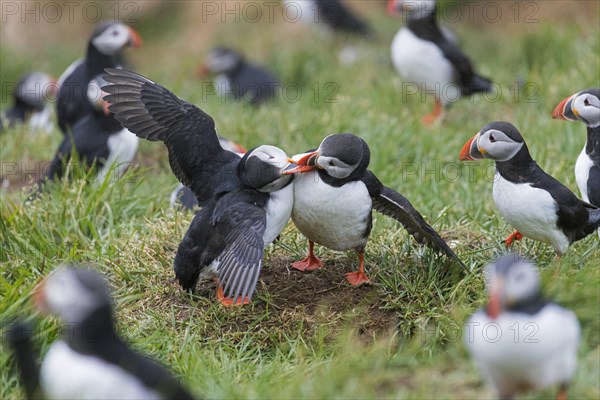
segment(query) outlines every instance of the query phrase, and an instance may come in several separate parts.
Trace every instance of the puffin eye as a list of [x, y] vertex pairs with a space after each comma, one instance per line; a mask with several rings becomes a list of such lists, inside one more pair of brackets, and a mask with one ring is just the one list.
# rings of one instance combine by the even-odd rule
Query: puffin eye
[[491, 143], [497, 142], [496, 141], [496, 140], [494, 136], [492, 135], [494, 134], [490, 134], [489, 139]]
[[329, 162], [329, 166], [335, 166], [335, 164], [333, 160], [330, 160]]
[[120, 33], [116, 30], [113, 30], [112, 33], [113, 36], [118, 36], [119, 34]]
[[585, 106], [589, 106], [590, 104], [589, 99], [586, 97], [584, 100], [584, 104]]

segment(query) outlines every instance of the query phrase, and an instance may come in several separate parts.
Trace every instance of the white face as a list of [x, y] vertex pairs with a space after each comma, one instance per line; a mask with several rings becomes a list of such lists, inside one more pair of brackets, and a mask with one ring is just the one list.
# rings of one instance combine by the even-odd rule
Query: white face
[[277, 147], [269, 145], [262, 145], [253, 150], [247, 158], [256, 157], [261, 161], [269, 165], [274, 167], [276, 178], [269, 183], [257, 189], [263, 192], [272, 192], [281, 189], [291, 178], [291, 176], [282, 174], [289, 164], [288, 157], [284, 151]]
[[217, 74], [226, 72], [232, 70], [237, 65], [241, 58], [236, 54], [232, 52], [225, 51], [219, 50], [212, 50], [207, 56], [205, 61], [205, 65], [208, 70], [213, 74]]
[[15, 92], [15, 96], [23, 101], [30, 106], [38, 108], [42, 108], [47, 100], [55, 95], [57, 87], [53, 79], [45, 73], [36, 72], [28, 75], [26, 79], [20, 83]]
[[132, 43], [133, 38], [130, 28], [120, 23], [113, 23], [98, 36], [92, 40], [92, 43], [99, 52], [108, 56], [112, 56], [116, 54], [124, 48]]
[[496, 264], [491, 264], [487, 266], [485, 271], [486, 281], [486, 286], [489, 292], [500, 292], [502, 307], [509, 307], [514, 304], [526, 301], [533, 298], [538, 294], [540, 285], [539, 271], [533, 263], [523, 260], [519, 260], [503, 270], [499, 270]]
[[321, 169], [325, 170], [327, 174], [335, 178], [342, 179], [347, 177], [356, 169], [357, 165], [349, 165], [335, 157], [323, 156], [319, 155], [316, 160], [316, 165]]
[[480, 152], [486, 157], [500, 162], [509, 160], [515, 156], [523, 146], [525, 142], [516, 142], [509, 137], [503, 132], [495, 129], [491, 129], [479, 134], [477, 141], [477, 145]]
[[583, 120], [589, 127], [596, 127], [600, 126], [600, 98], [588, 93], [578, 94], [571, 106], [572, 111], [578, 118]]
[[104, 104], [103, 98], [107, 93], [101, 90], [102, 87], [108, 85], [108, 82], [103, 79], [99, 74], [89, 82], [87, 90], [87, 96], [88, 100], [94, 109], [98, 111], [102, 111]]
[[57, 316], [70, 323], [77, 323], [82, 321], [94, 311], [102, 306], [104, 306], [110, 301], [107, 297], [107, 293], [105, 287], [99, 287], [98, 290], [92, 290], [81, 282], [74, 271], [72, 267], [59, 267], [48, 276], [44, 282], [41, 295], [49, 312]]

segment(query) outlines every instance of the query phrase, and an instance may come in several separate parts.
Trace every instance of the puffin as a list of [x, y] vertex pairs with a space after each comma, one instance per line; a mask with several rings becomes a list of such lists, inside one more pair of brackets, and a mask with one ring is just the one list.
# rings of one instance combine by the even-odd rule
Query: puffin
[[600, 88], [590, 88], [574, 94], [561, 101], [554, 110], [552, 116], [555, 119], [560, 119], [572, 121], [582, 121], [587, 127], [587, 141], [575, 164], [575, 171], [576, 181], [580, 191], [583, 200], [600, 208]]
[[40, 190], [47, 182], [61, 179], [66, 171], [65, 166], [71, 161], [71, 157], [75, 152], [80, 166], [87, 168], [94, 166], [99, 170], [94, 180], [98, 183], [102, 184], [113, 167], [117, 176], [121, 176], [136, 156], [139, 141], [138, 137], [121, 126], [120, 122], [115, 119], [113, 115], [108, 112], [107, 103], [103, 100], [101, 87], [107, 83], [100, 76], [96, 76], [89, 82], [85, 101], [89, 104], [91, 112], [81, 118], [73, 125], [68, 134], [64, 136], [57, 150], [53, 159], [38, 184]]
[[508, 122], [496, 121], [485, 126], [463, 146], [460, 155], [460, 161], [478, 160], [488, 158], [495, 161], [496, 171], [493, 186], [493, 198], [498, 211], [515, 230], [505, 241], [507, 248], [525, 236], [552, 246], [558, 258], [566, 253], [571, 244], [586, 237], [600, 227], [600, 209], [580, 199], [557, 180], [542, 170], [532, 158], [521, 134], [515, 126]]
[[294, 183], [294, 201], [292, 219], [298, 230], [309, 239], [309, 254], [304, 260], [293, 263], [292, 267], [301, 271], [308, 271], [321, 268], [324, 264], [314, 254], [314, 242], [337, 251], [356, 250], [358, 254], [359, 270], [346, 275], [347, 281], [354, 286], [369, 282], [364, 269], [364, 259], [365, 249], [372, 226], [372, 213], [373, 209], [400, 222], [416, 240], [453, 259], [466, 269], [465, 265], [440, 236], [404, 196], [383, 185], [375, 175], [367, 169], [370, 161], [370, 149], [366, 142], [358, 136], [346, 133], [328, 135], [315, 150], [295, 156], [291, 159], [297, 166], [287, 170], [284, 174], [297, 174]]
[[462, 97], [481, 92], [491, 92], [493, 88], [491, 80], [476, 73], [469, 59], [443, 29], [438, 26], [435, 0], [421, 0], [417, 1], [399, 0], [389, 0], [387, 10], [389, 14], [406, 13], [407, 19], [407, 25], [400, 29], [393, 39], [391, 46], [391, 56], [393, 65], [404, 81], [414, 84], [427, 94], [435, 93], [435, 102], [433, 112], [423, 117], [423, 123], [429, 125], [443, 118], [443, 108]]
[[490, 385], [496, 392], [499, 399], [512, 399], [519, 393], [555, 386], [559, 388], [557, 399], [567, 400], [567, 388], [575, 373], [577, 360], [577, 349], [580, 336], [580, 327], [577, 317], [572, 311], [544, 298], [540, 289], [540, 279], [538, 269], [535, 263], [515, 253], [509, 253], [492, 262], [485, 267], [486, 283], [489, 300], [486, 308], [473, 314], [465, 324], [463, 336], [464, 342], [475, 363]]
[[280, 83], [273, 73], [265, 68], [251, 63], [246, 60], [242, 54], [230, 48], [224, 47], [216, 47], [209, 52], [198, 74], [200, 78], [210, 74], [216, 76], [215, 81], [215, 86], [218, 93], [221, 97], [226, 99], [230, 97], [236, 102], [245, 101], [253, 105], [258, 106], [265, 103], [272, 103], [275, 99]]
[[56, 96], [57, 84], [54, 78], [47, 74], [42, 72], [31, 72], [23, 75], [19, 80], [13, 93], [14, 102], [12, 107], [5, 111], [3, 116], [8, 127], [12, 127], [18, 124], [27, 124], [32, 131], [43, 131], [48, 133], [52, 131], [54, 127], [50, 119], [51, 115], [51, 110], [47, 102]]
[[[187, 211], [193, 211], [198, 206], [198, 202], [196, 196], [193, 191], [181, 183], [180, 182], [170, 195], [170, 208], [180, 208]], [[242, 146], [229, 139], [219, 136], [218, 135], [219, 143], [223, 149], [236, 153], [241, 157], [248, 151]]]
[[124, 126], [141, 138], [164, 142], [168, 150], [171, 169], [181, 183], [190, 188], [196, 195], [201, 210], [196, 214], [177, 251], [174, 262], [174, 269], [177, 280], [184, 290], [193, 291], [200, 277], [216, 273], [218, 282], [217, 299], [226, 306], [250, 303], [259, 278], [264, 248], [276, 238], [289, 220], [293, 205], [293, 177], [283, 173], [293, 167], [284, 151], [274, 146], [262, 145], [248, 151], [241, 158], [235, 153], [223, 149], [219, 143], [214, 120], [202, 110], [178, 97], [167, 89], [142, 76], [126, 70], [107, 69], [105, 78], [110, 84], [102, 89], [109, 94], [104, 99], [110, 103], [109, 109]]
[[70, 399], [195, 399], [175, 377], [162, 366], [135, 351], [119, 336], [115, 327], [113, 308], [109, 290], [103, 278], [91, 268], [72, 265], [61, 265], [39, 284], [34, 293], [34, 305], [42, 312], [59, 318], [65, 325], [62, 337], [51, 345], [44, 357], [40, 367], [36, 365], [31, 340], [32, 328], [20, 321], [10, 326], [7, 337], [10, 346], [15, 354], [22, 381], [29, 398]]
[[284, 0], [284, 5], [291, 18], [297, 15], [302, 22], [307, 24], [323, 26], [332, 31], [357, 35], [362, 36], [368, 36], [373, 32], [368, 23], [362, 19], [346, 6], [339, 0]]
[[128, 47], [139, 48], [142, 44], [140, 35], [130, 27], [122, 23], [113, 21], [105, 21], [98, 24], [89, 39], [86, 57], [73, 62], [61, 76], [58, 81], [58, 92], [56, 102], [57, 123], [62, 133], [66, 135], [76, 122], [88, 114], [95, 112], [86, 100], [89, 89], [87, 85], [108, 67], [121, 67], [124, 61], [123, 50]]

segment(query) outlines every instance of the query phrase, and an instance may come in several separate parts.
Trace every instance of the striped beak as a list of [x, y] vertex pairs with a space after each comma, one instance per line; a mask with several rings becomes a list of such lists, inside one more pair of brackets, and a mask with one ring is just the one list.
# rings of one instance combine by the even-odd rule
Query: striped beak
[[43, 312], [49, 309], [46, 301], [44, 289], [45, 283], [45, 279], [37, 284], [33, 291], [32, 296], [33, 302], [35, 307], [39, 310]]
[[493, 320], [497, 319], [502, 311], [502, 301], [501, 296], [503, 289], [504, 282], [502, 278], [497, 278], [496, 283], [495, 281], [490, 290], [488, 304], [486, 310], [487, 315]]
[[129, 39], [129, 46], [134, 48], [138, 48], [142, 46], [142, 41], [141, 37], [138, 32], [133, 29], [129, 26], [130, 41]]
[[307, 153], [296, 156], [289, 159], [290, 163], [295, 164], [295, 167], [291, 169], [287, 169], [282, 173], [289, 175], [289, 174], [309, 172], [318, 168], [316, 164], [316, 160], [318, 156], [318, 150], [313, 152]]
[[564, 99], [557, 105], [552, 114], [552, 119], [559, 119], [572, 121], [576, 121], [578, 115], [577, 111], [573, 107], [573, 102], [579, 93], [578, 93]]
[[471, 161], [483, 159], [485, 158], [484, 154], [479, 150], [478, 145], [479, 133], [468, 140], [465, 144], [461, 150], [460, 155], [460, 161]]

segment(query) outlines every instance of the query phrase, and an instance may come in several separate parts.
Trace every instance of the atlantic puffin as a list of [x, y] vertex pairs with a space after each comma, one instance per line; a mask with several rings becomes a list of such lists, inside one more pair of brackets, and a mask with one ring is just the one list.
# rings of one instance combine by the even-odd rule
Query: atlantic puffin
[[324, 264], [314, 255], [313, 248], [315, 242], [331, 249], [342, 251], [355, 249], [358, 253], [359, 270], [345, 275], [350, 285], [357, 285], [370, 281], [364, 271], [364, 253], [372, 226], [372, 213], [373, 209], [400, 222], [419, 243], [424, 243], [458, 262], [462, 267], [467, 269], [458, 257], [406, 198], [393, 190], [384, 186], [371, 171], [367, 169], [370, 159], [370, 148], [364, 140], [352, 134], [345, 133], [327, 136], [316, 150], [296, 156], [291, 159], [298, 165], [294, 168], [287, 170], [286, 174], [297, 173], [294, 183], [294, 205], [292, 215], [293, 222], [300, 231], [309, 241], [309, 254], [305, 259], [294, 263], [293, 268], [303, 271], [321, 268]]
[[323, 26], [334, 31], [353, 34], [363, 36], [367, 36], [371, 34], [372, 30], [368, 23], [362, 19], [346, 6], [339, 0], [284, 0], [285, 9], [284, 13], [289, 14], [290, 18], [298, 18], [304, 23], [319, 26]]
[[89, 39], [86, 57], [73, 62], [61, 76], [58, 82], [58, 92], [56, 102], [57, 124], [65, 136], [76, 122], [85, 116], [94, 112], [87, 101], [88, 84], [99, 75], [103, 73], [106, 67], [121, 67], [124, 61], [123, 50], [128, 47], [139, 48], [142, 43], [140, 35], [130, 27], [120, 22], [105, 21], [98, 24]]
[[90, 107], [91, 112], [79, 119], [72, 127], [69, 133], [65, 135], [44, 175], [38, 184], [41, 190], [46, 182], [57, 180], [63, 177], [65, 173], [65, 166], [70, 162], [73, 152], [77, 155], [79, 165], [88, 168], [95, 166], [99, 172], [95, 178], [97, 183], [103, 183], [111, 169], [115, 168], [114, 176], [121, 176], [136, 156], [139, 138], [122, 126], [107, 109], [108, 105], [102, 98], [102, 88], [106, 83], [101, 76], [96, 76], [88, 83], [85, 101]]
[[8, 333], [8, 341], [15, 354], [20, 371], [21, 379], [30, 398], [67, 399], [195, 399], [165, 368], [146, 357], [132, 350], [119, 336], [115, 328], [112, 303], [107, 285], [98, 273], [87, 267], [68, 265], [56, 268], [36, 289], [34, 295], [35, 306], [41, 311], [57, 317], [65, 323], [62, 338], [52, 344], [45, 355], [40, 368], [35, 365], [31, 340], [31, 331], [22, 322], [12, 326]]
[[505, 241], [507, 246], [511, 246], [515, 240], [520, 240], [523, 236], [552, 245], [558, 257], [566, 253], [571, 244], [588, 236], [600, 225], [600, 209], [580, 199], [566, 187], [554, 178], [543, 171], [532, 158], [525, 142], [517, 128], [508, 122], [496, 121], [485, 126], [463, 146], [460, 155], [460, 161], [476, 160], [487, 158], [494, 160], [496, 164], [496, 172], [493, 185], [493, 198], [498, 211], [515, 230]]
[[[180, 182], [170, 195], [170, 208], [177, 208], [181, 207], [183, 210], [192, 211], [198, 206], [198, 202], [196, 196], [193, 191], [181, 183]], [[247, 151], [244, 147], [229, 139], [220, 136], [218, 137], [221, 147], [225, 150], [237, 153], [241, 158]]]
[[577, 183], [583, 200], [600, 208], [600, 88], [590, 88], [577, 93], [564, 99], [555, 109], [552, 115], [554, 119], [561, 119], [573, 121], [582, 121], [587, 127], [587, 141], [577, 160], [575, 167], [575, 174]]
[[430, 124], [441, 118], [443, 114], [443, 108], [463, 96], [467, 96], [480, 92], [489, 92], [493, 89], [491, 80], [476, 73], [469, 59], [438, 25], [437, 21], [435, 0], [389, 0], [387, 9], [389, 14], [395, 14], [401, 11], [407, 14], [407, 22], [406, 27], [401, 28], [395, 36], [391, 45], [391, 54], [393, 65], [404, 81], [414, 84], [424, 93], [435, 93], [435, 105], [432, 113], [423, 118], [424, 124]]
[[51, 112], [48, 101], [56, 96], [57, 84], [54, 78], [47, 74], [42, 72], [32, 72], [24, 75], [20, 78], [16, 86], [12, 95], [14, 101], [11, 108], [2, 113], [8, 127], [12, 127], [18, 124], [27, 124], [32, 131], [40, 131], [51, 132], [54, 126], [50, 118]]
[[567, 388], [575, 373], [577, 360], [577, 349], [580, 336], [580, 327], [577, 317], [573, 312], [545, 299], [541, 294], [539, 273], [535, 263], [515, 253], [505, 255], [488, 265], [485, 270], [487, 291], [489, 296], [489, 301], [486, 308], [473, 314], [465, 324], [463, 337], [466, 346], [479, 369], [500, 399], [512, 399], [519, 393], [546, 388], [555, 385], [559, 387], [558, 400], [566, 400]]
[[163, 141], [168, 149], [171, 168], [181, 183], [193, 190], [202, 209], [197, 213], [179, 247], [174, 262], [175, 275], [183, 289], [193, 291], [202, 272], [216, 272], [219, 283], [217, 298], [225, 305], [244, 304], [250, 301], [255, 290], [260, 272], [264, 248], [276, 238], [290, 218], [293, 204], [293, 178], [282, 173], [292, 165], [284, 151], [274, 146], [263, 145], [248, 151], [242, 158], [220, 146], [213, 119], [197, 107], [181, 99], [165, 88], [144, 77], [125, 70], [107, 69], [105, 79], [111, 84], [102, 89], [110, 94], [104, 98], [111, 104], [109, 109], [124, 126], [140, 137], [152, 141]]
[[241, 53], [229, 48], [223, 47], [216, 47], [209, 52], [204, 62], [199, 71], [199, 77], [203, 77], [209, 74], [217, 76], [214, 83], [218, 94], [225, 99], [231, 98], [235, 102], [245, 101], [256, 106], [266, 103], [270, 103], [274, 101], [280, 89], [280, 83], [273, 73], [264, 67], [253, 64], [247, 61]]

